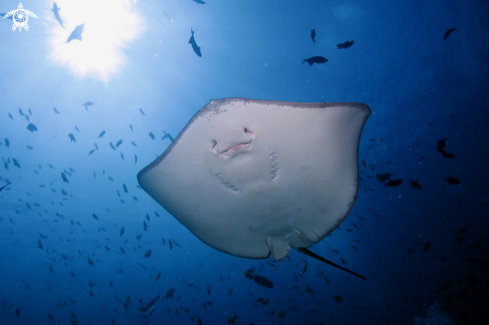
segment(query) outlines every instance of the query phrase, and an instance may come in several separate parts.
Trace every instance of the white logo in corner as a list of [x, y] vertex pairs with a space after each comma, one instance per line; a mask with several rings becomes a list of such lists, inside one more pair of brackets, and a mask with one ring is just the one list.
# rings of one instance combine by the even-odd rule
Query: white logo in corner
[[27, 10], [23, 9], [23, 5], [19, 2], [18, 9], [10, 11], [5, 16], [4, 14], [3, 19], [8, 18], [13, 20], [12, 30], [15, 31], [17, 27], [18, 29], [19, 27], [19, 32], [24, 28], [27, 32], [29, 29], [29, 27], [27, 23], [28, 21], [28, 16], [35, 17], [33, 18], [38, 18], [34, 13]]

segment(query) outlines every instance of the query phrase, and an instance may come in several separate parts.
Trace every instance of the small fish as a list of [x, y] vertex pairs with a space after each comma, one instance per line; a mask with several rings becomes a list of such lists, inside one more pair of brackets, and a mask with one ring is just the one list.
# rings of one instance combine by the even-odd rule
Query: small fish
[[123, 153], [120, 153], [121, 159], [124, 160], [125, 160], [124, 157]]
[[313, 42], [313, 43], [317, 43], [315, 40], [316, 33], [315, 29], [311, 29], [311, 38]]
[[135, 163], [137, 163], [138, 158], [136, 154], [135, 157]]
[[123, 140], [121, 139], [119, 140], [118, 140], [115, 146], [116, 148], [120, 146], [123, 142]]
[[[190, 40], [189, 39], [188, 43], [191, 44], [194, 51], [199, 57], [202, 57], [201, 49], [197, 44], [194, 37], [194, 33], [192, 29], [191, 28], [191, 32], [192, 34]], [[195, 1], [197, 0], [193, 0]]]
[[133, 128], [132, 124], [130, 124], [130, 128], [133, 133]]
[[70, 142], [75, 142], [76, 144], [76, 140], [73, 134], [72, 133], [68, 133], [70, 134], [68, 135], [70, 139]]
[[144, 112], [141, 108], [139, 109], [141, 114], [144, 116], [145, 116], [145, 113]]
[[38, 247], [39, 249], [43, 249], [43, 245], [41, 240], [39, 238], [38, 241]]
[[149, 132], [149, 135], [152, 140], [155, 140], [155, 137], [153, 133], [151, 132]]
[[34, 124], [30, 123], [29, 123], [26, 128], [30, 131], [32, 132], [37, 131], [39, 130], [37, 128]]
[[445, 41], [449, 36], [452, 32], [457, 31], [461, 31], [456, 28], [451, 28], [449, 29], [445, 32], [443, 40]]
[[123, 235], [125, 231], [125, 227], [122, 227], [120, 231], [120, 237], [122, 237], [122, 235]]
[[441, 152], [446, 146], [446, 141], [447, 139], [445, 138], [440, 139], [442, 140], [437, 141], [437, 152]]
[[153, 250], [149, 249], [145, 252], [144, 257], [145, 258], [149, 258], [151, 256], [152, 252], [152, 251]]
[[468, 231], [469, 227], [466, 226], [464, 227], [457, 233], [462, 234], [463, 234]]
[[131, 144], [136, 147], [137, 147], [137, 144], [133, 141], [131, 141]]
[[312, 294], [313, 296], [314, 293], [312, 289], [306, 284], [305, 286], [306, 288], [306, 292], [308, 292]]
[[8, 113], [8, 117], [12, 120], [13, 120], [13, 115], [12, 117], [11, 113]]
[[411, 182], [411, 187], [417, 189], [422, 189], [422, 187], [417, 180], [409, 180], [410, 184]]
[[99, 134], [98, 138], [103, 138], [103, 137], [106, 133], [106, 131], [104, 130]]
[[94, 153], [95, 149], [92, 149], [89, 153], [88, 155], [92, 155]]
[[384, 184], [384, 187], [388, 187], [386, 186], [392, 187], [396, 187], [402, 184], [403, 180], [402, 179], [392, 180], [390, 178], [386, 184]]
[[338, 49], [346, 49], [350, 47], [354, 44], [354, 42], [352, 39], [351, 41], [347, 41], [343, 43], [339, 44], [337, 44]]
[[[228, 324], [236, 324], [236, 322], [238, 318], [238, 316], [234, 313], [232, 313], [227, 319]], [[193, 0], [196, 1], [201, 1], [199, 0]]]
[[95, 146], [96, 150], [100, 150], [98, 148], [98, 146], [95, 142]]
[[448, 178], [446, 177], [445, 179], [448, 183], [450, 185], [457, 185], [461, 184], [461, 181], [457, 179], [452, 176], [453, 177]]
[[10, 142], [8, 138], [5, 138], [4, 141], [6, 147], [9, 148], [10, 144]]
[[18, 161], [14, 158], [12, 158], [12, 161], [14, 165], [15, 166], [19, 168], [21, 168], [21, 167]]
[[205, 2], [201, 0], [192, 0], [198, 4], [205, 4]]
[[33, 116], [32, 115], [31, 109], [28, 109], [29, 115]]
[[75, 130], [78, 132], [80, 132], [76, 125], [75, 126]]
[[95, 220], [99, 220], [99, 217], [94, 213], [93, 212], [92, 216]]
[[20, 107], [19, 110], [18, 109], [20, 115], [22, 116], [26, 116], [25, 115]]
[[307, 61], [311, 67], [314, 63], [319, 64], [320, 64], [328, 62], [328, 59], [325, 58], [321, 56], [316, 56], [305, 59], [304, 59], [302, 64], [306, 62]]
[[94, 103], [89, 101], [88, 101], [83, 104], [81, 105], [84, 106], [87, 111], [88, 111], [88, 106], [90, 106], [94, 105]]
[[376, 174], [376, 178], [379, 182], [384, 183], [382, 182], [389, 180], [392, 175], [389, 173], [384, 173], [382, 174]]
[[456, 156], [450, 153], [448, 153], [444, 150], [441, 150], [440, 153], [441, 153], [443, 157], [448, 158], [455, 158]]
[[424, 245], [423, 253], [426, 252], [428, 252], [431, 244], [431, 242], [427, 242], [429, 243], [426, 243], [425, 247]]
[[163, 131], [164, 135], [161, 140], [165, 140], [163, 139], [168, 138], [172, 143], [174, 140], [174, 138], [168, 133], [164, 130]]
[[161, 275], [161, 271], [160, 271], [156, 274], [155, 279], [156, 280], [160, 279]]
[[59, 10], [62, 9], [58, 7], [55, 1], [53, 4], [53, 8], [50, 10], [53, 11], [55, 17], [58, 22], [60, 23], [61, 27], [63, 27], [64, 28], [62, 19], [61, 18], [59, 14]]
[[109, 142], [110, 147], [114, 150], [116, 150], [116, 149], [112, 143], [113, 142]]
[[54, 107], [53, 108], [53, 109], [56, 114], [60, 114], [58, 110]]
[[335, 300], [335, 301], [339, 302], [343, 302], [343, 300], [341, 296], [337, 295], [338, 296], [333, 296]]
[[94, 266], [94, 262], [89, 258], [91, 257], [88, 257], [88, 264]]
[[[72, 32], [68, 38], [66, 43], [69, 43], [73, 40], [77, 40], [82, 41], [82, 34], [84, 30], [84, 24], [83, 24], [76, 26], [76, 27]], [[87, 106], [89, 106], [90, 105], [85, 105], [86, 103], [81, 106], [85, 106], [88, 112]], [[90, 104], [93, 105], [93, 104], [94, 103]]]

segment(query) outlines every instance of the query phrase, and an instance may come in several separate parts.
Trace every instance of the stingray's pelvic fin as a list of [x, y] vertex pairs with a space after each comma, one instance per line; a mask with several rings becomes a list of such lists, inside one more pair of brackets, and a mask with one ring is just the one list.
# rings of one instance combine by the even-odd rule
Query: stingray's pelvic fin
[[316, 259], [330, 265], [340, 269], [358, 277], [359, 277], [364, 280], [366, 280], [366, 278], [365, 277], [345, 268], [330, 261], [312, 252], [305, 248], [294, 248], [298, 251], [306, 255]]

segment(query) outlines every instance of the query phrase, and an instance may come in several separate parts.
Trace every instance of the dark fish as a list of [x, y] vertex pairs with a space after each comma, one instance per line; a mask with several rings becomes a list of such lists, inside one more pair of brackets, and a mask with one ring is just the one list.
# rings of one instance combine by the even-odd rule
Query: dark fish
[[312, 289], [306, 284], [305, 286], [306, 288], [306, 292], [308, 292], [312, 294], [313, 296], [314, 293]]
[[138, 159], [136, 154], [135, 157], [135, 163], [137, 163], [137, 159]]
[[[191, 32], [192, 34], [190, 40], [187, 42], [191, 44], [194, 51], [199, 57], [203, 57], [202, 56], [200, 49], [196, 43], [195, 39], [194, 38], [194, 33], [192, 29], [191, 28]], [[197, 0], [193, 0], [195, 1]]]
[[8, 113], [9, 118], [12, 120], [13, 120], [13, 115], [12, 117], [11, 113]]
[[149, 136], [150, 136], [152, 140], [155, 140], [155, 137], [153, 133], [151, 132], [149, 132]]
[[38, 247], [39, 249], [43, 249], [43, 245], [41, 240], [39, 238], [38, 241]]
[[440, 139], [442, 140], [437, 141], [437, 152], [441, 152], [446, 146], [446, 141], [444, 141], [448, 139], [444, 138]]
[[152, 252], [152, 251], [153, 250], [149, 249], [145, 252], [144, 257], [145, 258], [149, 258], [151, 256]]
[[453, 177], [447, 178], [446, 176], [445, 180], [447, 181], [449, 185], [457, 185], [461, 184], [461, 181], [460, 181], [452, 176]]
[[93, 212], [92, 216], [95, 220], [99, 220], [99, 217], [94, 213]]
[[109, 143], [110, 147], [114, 150], [116, 150], [116, 149], [112, 143], [110, 141]]
[[83, 105], [88, 112], [88, 108], [86, 107], [91, 106], [95, 104], [89, 101], [88, 101], [83, 104], [82, 103], [82, 107]]
[[[70, 43], [71, 41], [76, 39], [77, 40], [82, 41], [82, 34], [84, 30], [84, 24], [83, 24], [76, 26], [76, 27], [72, 32], [67, 40], [66, 44], [67, 43]], [[81, 106], [85, 106], [85, 108], [86, 108], [85, 104]]]
[[338, 296], [334, 296], [334, 297], [337, 302], [343, 302], [343, 300], [341, 296], [337, 295]]
[[354, 42], [352, 39], [351, 41], [347, 41], [341, 44], [337, 44], [337, 47], [340, 49], [346, 49], [350, 47], [354, 44]]
[[305, 63], [307, 61], [311, 67], [314, 63], [319, 64], [320, 64], [328, 62], [328, 59], [325, 58], [321, 56], [316, 56], [306, 59], [304, 59], [303, 63]]
[[378, 181], [383, 183], [383, 182], [388, 180], [392, 175], [389, 173], [384, 173], [382, 174], [376, 174], [376, 178]]
[[402, 179], [392, 180], [390, 178], [386, 184], [384, 184], [384, 187], [388, 187], [386, 186], [392, 187], [396, 187], [402, 184], [403, 180]]
[[130, 128], [133, 133], [133, 128], [132, 124], [130, 124]]
[[91, 257], [88, 257], [88, 264], [94, 266], [94, 262], [89, 258]]
[[75, 124], [75, 130], [79, 132], [79, 130]]
[[100, 150], [98, 148], [98, 146], [95, 142], [95, 146], [96, 150]]
[[145, 116], [145, 114], [141, 108], [139, 109], [141, 114], [144, 116]]
[[56, 114], [60, 114], [56, 108], [54, 106], [53, 109]]
[[52, 7], [51, 12], [52, 10], [56, 19], [60, 24], [64, 29], [62, 18], [61, 20], [61, 18], [59, 14], [59, 10], [62, 9], [58, 7], [56, 3], [55, 1], [53, 4], [53, 9]]
[[451, 33], [455, 31], [460, 31], [456, 28], [451, 28], [447, 30], [444, 35], [444, 39], [443, 39], [444, 41], [448, 38]]
[[9, 183], [5, 185], [0, 188], [0, 192], [9, 185], [11, 184]]
[[427, 242], [429, 243], [426, 243], [425, 247], [424, 245], [423, 253], [426, 252], [428, 252], [431, 244], [431, 242]]
[[106, 133], [107, 132], [103, 130], [99, 135], [98, 138], [99, 138], [103, 137]]
[[164, 135], [161, 140], [165, 140], [163, 139], [168, 138], [172, 143], [174, 140], [174, 139], [170, 134], [163, 130]]
[[316, 34], [315, 29], [311, 29], [311, 38], [314, 43], [318, 43], [315, 41], [315, 38]]
[[89, 153], [88, 155], [92, 155], [94, 153], [95, 149], [92, 149]]
[[205, 2], [201, 0], [192, 0], [198, 4], [205, 4]]
[[122, 227], [120, 231], [120, 236], [121, 238], [124, 233], [125, 229], [125, 227]]
[[466, 226], [464, 227], [457, 233], [462, 234], [463, 234], [468, 231], [469, 228]]
[[417, 180], [409, 180], [410, 184], [411, 182], [411, 187], [417, 189], [422, 189], [422, 187]]
[[62, 180], [67, 183], [69, 183], [69, 182], [65, 174], [63, 173], [61, 173]]
[[[236, 322], [238, 318], [238, 316], [234, 313], [232, 313], [227, 319], [228, 324], [236, 324]], [[201, 1], [199, 0], [193, 0], [196, 1]]]
[[37, 127], [33, 124], [31, 123], [29, 123], [26, 128], [30, 131], [32, 132], [34, 131], [38, 131]]
[[9, 148], [10, 144], [9, 139], [7, 138], [5, 138], [4, 141], [6, 147]]
[[12, 161], [14, 165], [15, 166], [19, 168], [21, 168], [21, 167], [18, 161], [14, 158], [12, 158]]
[[125, 184], [123, 184], [124, 193], [128, 193], [128, 192], [127, 188]]
[[19, 110], [18, 109], [20, 115], [22, 116], [26, 116], [25, 115], [20, 107]]
[[158, 299], [159, 299], [160, 295], [159, 295], [154, 299], [152, 300], [145, 306], [140, 307], [139, 310], [143, 312], [147, 312], [153, 307], [154, 307], [155, 304]]
[[254, 270], [250, 269], [245, 271], [245, 277], [249, 279], [253, 279], [256, 283], [264, 287], [269, 288], [273, 288], [273, 283], [268, 279], [262, 276], [258, 275], [255, 274]]
[[123, 140], [121, 139], [119, 140], [118, 141], [115, 146], [116, 148], [120, 146], [123, 142]]
[[70, 142], [75, 142], [76, 144], [76, 140], [73, 134], [71, 133], [68, 135], [70, 139]]
[[442, 150], [440, 151], [443, 157], [448, 158], [455, 158], [456, 156], [450, 153], [448, 153], [444, 150]]

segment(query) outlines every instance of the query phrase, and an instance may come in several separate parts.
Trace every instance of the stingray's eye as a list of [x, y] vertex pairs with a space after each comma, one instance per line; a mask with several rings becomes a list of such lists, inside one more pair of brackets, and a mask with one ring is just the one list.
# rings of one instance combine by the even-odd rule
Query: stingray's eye
[[217, 153], [217, 143], [215, 140], [212, 148], [212, 152], [214, 153]]
[[255, 135], [246, 128], [245, 127], [244, 131], [250, 138], [254, 139], [255, 137]]

